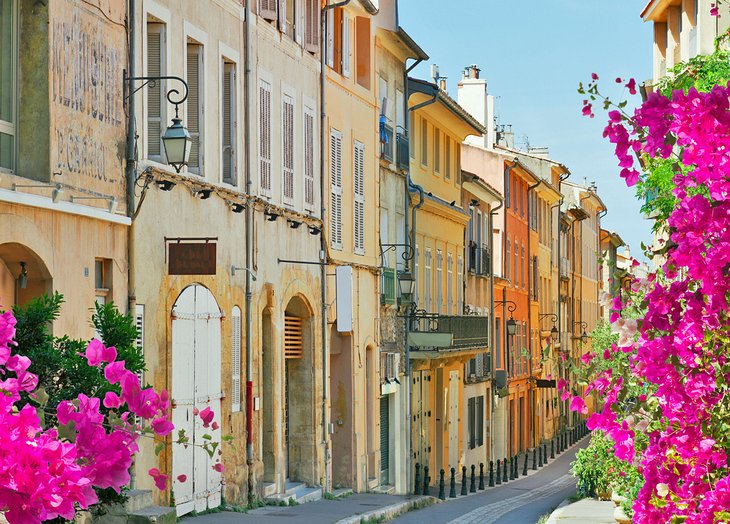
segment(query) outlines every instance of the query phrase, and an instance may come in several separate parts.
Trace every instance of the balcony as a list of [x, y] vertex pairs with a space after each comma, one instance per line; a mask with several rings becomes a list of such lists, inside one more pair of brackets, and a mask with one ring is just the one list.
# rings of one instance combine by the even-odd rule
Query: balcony
[[383, 268], [381, 275], [381, 304], [385, 305], [386, 304], [392, 305], [396, 303], [397, 299], [397, 286], [396, 269], [392, 268]]
[[393, 162], [393, 128], [387, 124], [381, 122], [380, 127], [381, 158], [382, 159], [388, 162]]
[[409, 343], [413, 352], [426, 351], [447, 354], [460, 351], [474, 351], [488, 347], [489, 341], [489, 326], [488, 317], [480, 316], [454, 316], [433, 314], [420, 311], [413, 317], [409, 337]]
[[407, 170], [409, 167], [409, 147], [408, 138], [405, 132], [398, 132], [396, 138], [396, 144], [397, 162], [396, 164], [398, 169]]

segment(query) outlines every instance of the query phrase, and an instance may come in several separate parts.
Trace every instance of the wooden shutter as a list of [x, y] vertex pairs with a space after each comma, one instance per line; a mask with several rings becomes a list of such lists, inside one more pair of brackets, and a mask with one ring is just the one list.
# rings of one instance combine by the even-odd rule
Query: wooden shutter
[[188, 164], [188, 170], [192, 173], [201, 175], [202, 156], [201, 131], [202, 101], [201, 78], [202, 46], [197, 44], [187, 44], [187, 77], [188, 89], [187, 110], [187, 128], [192, 140], [191, 149]]
[[303, 320], [302, 318], [285, 314], [284, 352], [285, 359], [291, 359], [302, 358], [303, 354]]
[[330, 208], [330, 240], [333, 248], [342, 250], [342, 133], [333, 129], [330, 135], [330, 182], [331, 186], [330, 195], [331, 199]]
[[463, 255], [459, 254], [457, 258], [457, 309], [456, 314], [459, 315], [463, 314], [464, 309], [463, 306], [463, 282], [464, 264]]
[[304, 111], [304, 197], [305, 209], [312, 211], [314, 206], [315, 174], [314, 176], [315, 166], [314, 151], [315, 145], [314, 112], [311, 108], [305, 107]]
[[342, 64], [342, 75], [346, 77], [350, 77], [351, 71], [351, 22], [349, 14], [343, 10], [342, 19], [342, 29], [341, 33], [342, 37], [341, 43], [342, 57], [341, 56]]
[[359, 142], [355, 142], [354, 151], [354, 250], [356, 254], [364, 255], [365, 251], [364, 238], [365, 191], [364, 190], [364, 144]]
[[422, 118], [421, 121], [421, 165], [428, 165], [428, 123], [426, 119]]
[[231, 411], [236, 412], [241, 411], [241, 311], [238, 306], [234, 306], [231, 316], [231, 323], [232, 329], [231, 338], [231, 365], [232, 377], [231, 400]]
[[[150, 86], [147, 92], [147, 121], [146, 130], [147, 158], [161, 162], [163, 150], [161, 138], [164, 106], [164, 81], [158, 81]], [[164, 24], [154, 23], [147, 23], [147, 76], [164, 76], [164, 56], [163, 52], [164, 38]]]
[[235, 65], [231, 63], [223, 62], [222, 91], [222, 160], [222, 178], [224, 183], [236, 185], [235, 153], [236, 123], [236, 100]]
[[259, 83], [259, 156], [260, 174], [259, 183], [262, 194], [266, 196], [270, 195], [271, 189], [271, 85], [262, 80]]
[[476, 433], [475, 429], [476, 417], [475, 409], [476, 405], [476, 397], [472, 397], [468, 399], [468, 443], [469, 449], [474, 449], [476, 441]]
[[481, 447], [484, 443], [484, 396], [476, 397], [476, 404], [475, 408], [476, 414], [475, 420], [476, 424], [476, 445]]
[[452, 162], [451, 159], [451, 149], [452, 141], [447, 135], [444, 140], [445, 144], [445, 163], [444, 174], [446, 179], [450, 179], [451, 175]]
[[[449, 253], [447, 255], [447, 293], [446, 314], [448, 315], [452, 314], [453, 292], [453, 254]], [[456, 314], [461, 314], [458, 310]]]
[[318, 51], [319, 47], [320, 14], [319, 5], [321, 0], [305, 0], [306, 7], [305, 10], [305, 35], [304, 39], [305, 49], [310, 52], [315, 53]]
[[[434, 171], [438, 174], [441, 170], [440, 165], [441, 163], [440, 148], [440, 136], [441, 132], [438, 128], [434, 128]], [[444, 142], [448, 145], [448, 136]]]
[[292, 204], [294, 197], [294, 101], [292, 97], [285, 95], [282, 98], [282, 177], [283, 200], [286, 203]]
[[426, 312], [431, 312], [431, 293], [432, 277], [431, 270], [432, 258], [432, 254], [431, 249], [426, 249], [425, 258], [425, 262], [424, 287], [425, 285], [424, 294], [425, 308]]
[[276, 20], [277, 0], [258, 0], [259, 10], [259, 15], [263, 18], [267, 20]]
[[326, 22], [327, 26], [326, 33], [326, 62], [329, 67], [334, 69], [335, 65], [335, 14], [339, 9], [331, 9], [326, 12]]
[[[278, 0], [278, 22], [280, 31], [286, 34], [287, 32], [287, 0]], [[295, 0], [289, 0], [293, 2], [297, 0]]]
[[441, 250], [437, 250], [436, 261], [436, 303], [435, 312], [440, 314], [442, 312], [443, 296], [443, 255]]

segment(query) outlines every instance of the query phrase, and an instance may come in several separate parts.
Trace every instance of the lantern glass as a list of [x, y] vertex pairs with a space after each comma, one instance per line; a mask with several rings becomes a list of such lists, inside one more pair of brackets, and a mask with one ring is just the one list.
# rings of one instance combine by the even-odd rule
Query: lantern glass
[[517, 322], [511, 317], [508, 321], [507, 319], [506, 325], [507, 331], [510, 336], [514, 336], [516, 334], [517, 326]]
[[400, 291], [401, 296], [405, 299], [409, 301], [413, 294], [414, 289], [415, 285], [415, 279], [412, 273], [405, 271], [399, 274], [398, 279]]
[[183, 166], [187, 165], [189, 158], [192, 143], [192, 139], [187, 129], [182, 126], [180, 118], [174, 118], [172, 125], [167, 128], [162, 138], [163, 143], [168, 164], [174, 167], [178, 174]]

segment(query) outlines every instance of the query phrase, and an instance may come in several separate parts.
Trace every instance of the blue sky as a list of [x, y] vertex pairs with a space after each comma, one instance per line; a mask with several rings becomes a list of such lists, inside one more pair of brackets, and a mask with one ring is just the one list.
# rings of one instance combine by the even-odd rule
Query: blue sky
[[520, 1], [474, 0], [399, 0], [399, 23], [430, 56], [429, 62], [418, 66], [411, 75], [426, 79], [430, 78], [430, 64], [439, 64], [441, 76], [448, 76], [448, 92], [456, 99], [456, 87], [464, 67], [473, 63], [481, 68], [481, 77], [487, 79], [488, 92], [496, 97], [496, 111], [500, 124], [511, 124], [518, 147], [528, 139], [531, 147], [549, 147], [552, 158], [566, 165], [572, 171], [571, 180], [582, 183], [584, 179], [597, 182], [599, 194], [609, 209], [602, 225], [619, 233], [632, 249], [632, 255], [641, 259], [640, 242], [651, 243], [650, 223], [641, 216], [633, 189], [627, 188], [619, 176], [611, 144], [601, 137], [606, 118], [597, 110], [594, 120], [581, 116], [582, 96], [575, 91], [579, 82], [588, 80], [593, 71], [601, 77], [601, 89], [614, 98], [628, 95], [614, 81], [617, 76], [624, 78], [635, 77], [638, 83], [652, 76], [652, 27], [638, 16], [647, 0], [524, 0]]

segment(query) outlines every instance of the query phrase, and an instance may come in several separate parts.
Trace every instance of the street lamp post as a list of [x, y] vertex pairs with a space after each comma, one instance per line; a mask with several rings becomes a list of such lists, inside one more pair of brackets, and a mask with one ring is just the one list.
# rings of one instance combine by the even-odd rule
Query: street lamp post
[[[505, 299], [494, 301], [495, 309], [497, 305], [502, 305], [505, 310], [510, 313], [510, 318], [504, 321], [505, 329], [505, 361], [507, 372], [507, 376], [509, 376], [511, 369], [509, 357], [510, 353], [510, 343], [511, 339], [516, 333], [517, 327], [517, 323], [514, 319], [512, 314], [516, 311], [517, 307], [516, 302]], [[509, 414], [509, 402], [507, 408], [507, 417], [506, 415], [508, 434], [509, 454], [512, 455], [511, 437], [509, 429], [510, 427]], [[492, 381], [493, 399], [494, 397], [494, 391], [496, 388], [496, 381]]]

